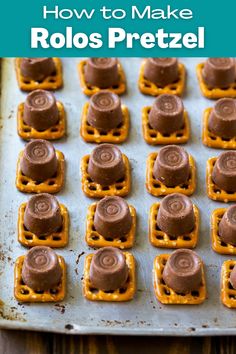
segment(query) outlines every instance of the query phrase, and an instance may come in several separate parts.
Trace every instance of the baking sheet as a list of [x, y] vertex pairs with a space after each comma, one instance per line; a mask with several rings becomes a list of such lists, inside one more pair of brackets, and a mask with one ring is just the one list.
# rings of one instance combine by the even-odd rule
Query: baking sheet
[[154, 98], [142, 95], [136, 87], [141, 58], [121, 59], [127, 76], [128, 92], [121, 100], [128, 106], [131, 116], [131, 129], [128, 141], [120, 146], [123, 152], [129, 157], [132, 168], [132, 191], [126, 200], [137, 208], [138, 220], [136, 242], [132, 250], [137, 262], [137, 294], [131, 302], [123, 303], [107, 303], [86, 301], [82, 295], [82, 282], [84, 258], [91, 251], [84, 241], [87, 206], [94, 201], [85, 197], [81, 190], [80, 177], [80, 160], [83, 155], [89, 153], [95, 145], [84, 143], [79, 133], [80, 125], [80, 117], [83, 105], [88, 99], [81, 93], [76, 66], [80, 58], [67, 58], [63, 60], [64, 88], [56, 93], [56, 97], [64, 103], [67, 114], [68, 130], [67, 137], [54, 145], [64, 153], [66, 160], [66, 182], [64, 190], [56, 196], [68, 207], [70, 215], [70, 231], [69, 246], [56, 251], [65, 258], [67, 265], [67, 295], [64, 302], [56, 304], [18, 304], [13, 295], [13, 276], [14, 260], [27, 250], [17, 242], [17, 213], [19, 205], [28, 199], [28, 195], [17, 192], [15, 185], [15, 173], [18, 154], [25, 144], [18, 136], [16, 130], [16, 112], [18, 103], [24, 101], [26, 94], [19, 90], [16, 82], [13, 59], [3, 59], [2, 64], [2, 84], [0, 134], [0, 281], [0, 298], [2, 302], [0, 309], [0, 327], [83, 334], [94, 333], [98, 334], [149, 335], [207, 335], [236, 334], [236, 311], [225, 308], [220, 301], [220, 269], [224, 260], [231, 257], [219, 255], [212, 251], [210, 237], [210, 212], [223, 204], [207, 199], [205, 189], [205, 168], [207, 158], [217, 155], [220, 151], [204, 147], [201, 141], [201, 123], [203, 110], [214, 103], [201, 97], [195, 74], [196, 64], [202, 60], [191, 58], [181, 60], [186, 66], [188, 75], [186, 93], [184, 97], [184, 103], [189, 113], [191, 124], [191, 140], [185, 147], [195, 158], [197, 165], [197, 190], [191, 200], [199, 206], [201, 219], [200, 236], [196, 251], [204, 260], [207, 280], [208, 298], [201, 306], [166, 306], [159, 303], [154, 296], [152, 281], [152, 270], [154, 257], [167, 251], [152, 247], [148, 240], [148, 214], [151, 205], [159, 199], [148, 194], [145, 188], [145, 175], [146, 159], [149, 153], [160, 148], [147, 145], [142, 138], [141, 125], [141, 108], [145, 105], [151, 105]]

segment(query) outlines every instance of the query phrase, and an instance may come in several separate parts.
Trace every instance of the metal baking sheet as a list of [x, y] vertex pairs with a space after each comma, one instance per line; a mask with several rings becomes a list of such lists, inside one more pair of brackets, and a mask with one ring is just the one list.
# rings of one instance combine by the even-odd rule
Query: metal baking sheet
[[94, 200], [86, 198], [82, 192], [80, 181], [80, 160], [83, 155], [89, 153], [95, 145], [84, 143], [80, 136], [80, 117], [82, 108], [87, 99], [81, 92], [76, 68], [79, 58], [63, 58], [64, 88], [56, 93], [56, 97], [64, 103], [67, 113], [68, 133], [66, 138], [55, 144], [57, 148], [64, 152], [66, 159], [66, 182], [64, 190], [56, 196], [67, 205], [70, 215], [70, 234], [69, 245], [64, 249], [58, 249], [58, 254], [63, 255], [68, 266], [67, 277], [68, 283], [66, 300], [59, 304], [18, 304], [13, 295], [13, 276], [14, 260], [27, 250], [17, 242], [17, 211], [20, 204], [28, 199], [28, 195], [17, 192], [15, 185], [15, 173], [18, 154], [25, 144], [18, 136], [16, 130], [16, 111], [18, 103], [24, 100], [26, 95], [19, 90], [16, 82], [13, 59], [2, 59], [1, 119], [0, 124], [0, 298], [2, 302], [0, 309], [0, 326], [6, 328], [26, 329], [81, 334], [95, 333], [99, 334], [166, 335], [205, 335], [236, 334], [235, 311], [225, 308], [220, 301], [220, 269], [223, 261], [229, 257], [216, 254], [211, 250], [210, 231], [210, 212], [223, 204], [211, 201], [206, 197], [205, 174], [207, 158], [217, 155], [220, 151], [204, 147], [201, 141], [201, 125], [203, 109], [214, 103], [201, 97], [194, 68], [201, 58], [181, 59], [187, 67], [187, 88], [184, 100], [191, 122], [191, 140], [185, 147], [195, 158], [197, 165], [197, 191], [191, 199], [200, 207], [201, 218], [200, 237], [196, 250], [203, 259], [205, 264], [208, 294], [208, 299], [200, 306], [169, 306], [161, 305], [154, 296], [152, 281], [152, 270], [154, 257], [167, 251], [150, 246], [148, 239], [148, 215], [150, 207], [158, 199], [149, 195], [145, 188], [145, 171], [147, 154], [160, 148], [147, 145], [142, 138], [141, 125], [141, 108], [145, 105], [151, 105], [154, 98], [140, 94], [137, 87], [138, 75], [141, 59], [121, 59], [127, 76], [128, 92], [121, 100], [128, 106], [131, 116], [131, 129], [128, 141], [120, 146], [129, 158], [132, 166], [132, 191], [127, 200], [136, 207], [138, 215], [138, 223], [135, 246], [131, 249], [137, 261], [137, 292], [133, 301], [125, 303], [112, 303], [90, 302], [83, 298], [81, 281], [85, 256], [91, 251], [84, 241], [87, 206]]

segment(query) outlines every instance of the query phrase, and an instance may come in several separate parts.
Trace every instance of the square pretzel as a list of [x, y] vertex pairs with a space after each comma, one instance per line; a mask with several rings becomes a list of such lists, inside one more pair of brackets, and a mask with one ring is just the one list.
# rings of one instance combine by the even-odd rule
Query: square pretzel
[[63, 257], [58, 255], [58, 259], [62, 272], [62, 277], [60, 283], [52, 289], [45, 291], [36, 291], [31, 288], [24, 283], [22, 277], [22, 272], [23, 264], [25, 256], [21, 256], [17, 258], [15, 263], [14, 276], [14, 295], [17, 300], [21, 302], [33, 302], [31, 303], [39, 302], [43, 303], [48, 302], [58, 302], [63, 300], [65, 296], [66, 290], [66, 265]]
[[227, 307], [232, 308], [236, 308], [236, 291], [232, 286], [230, 282], [230, 275], [236, 263], [236, 261], [234, 260], [227, 260], [223, 262], [223, 263], [221, 271], [221, 300], [223, 304]]
[[227, 254], [236, 255], [236, 247], [230, 244], [227, 244], [220, 239], [219, 232], [219, 224], [222, 219], [223, 216], [227, 209], [225, 208], [220, 208], [213, 211], [211, 217], [211, 230], [212, 248], [216, 253], [223, 254]]
[[85, 261], [84, 275], [83, 284], [83, 293], [85, 298], [92, 301], [120, 302], [132, 300], [134, 296], [136, 289], [135, 263], [135, 259], [132, 254], [128, 252], [123, 252], [126, 258], [126, 262], [129, 269], [129, 275], [127, 280], [125, 284], [120, 288], [116, 290], [112, 291], [105, 291], [95, 288], [91, 285], [89, 277], [91, 261], [92, 261], [93, 254], [87, 255]]
[[56, 175], [42, 182], [33, 181], [32, 179], [24, 175], [21, 170], [20, 165], [20, 161], [24, 151], [20, 152], [17, 164], [16, 175], [16, 186], [19, 191], [26, 193], [49, 193], [53, 194], [59, 192], [62, 188], [64, 184], [65, 172], [65, 163], [64, 154], [56, 149], [56, 153], [58, 161], [58, 170]]
[[38, 130], [28, 125], [24, 122], [24, 103], [19, 104], [18, 108], [17, 117], [17, 128], [18, 134], [23, 140], [37, 139], [54, 140], [62, 138], [65, 134], [66, 127], [65, 116], [65, 112], [64, 107], [62, 103], [57, 101], [57, 105], [59, 113], [59, 118], [58, 123], [51, 127], [47, 129], [42, 131], [38, 131]]
[[218, 201], [222, 201], [226, 203], [230, 201], [236, 201], [236, 192], [229, 192], [225, 191], [220, 188], [213, 182], [212, 178], [212, 174], [213, 168], [217, 159], [218, 158], [215, 157], [208, 159], [207, 163], [206, 174], [206, 178], [207, 194], [210, 199]]
[[139, 79], [138, 83], [139, 89], [143, 94], [154, 96], [158, 96], [162, 94], [173, 94], [178, 96], [182, 96], [185, 88], [186, 77], [186, 73], [185, 66], [181, 63], [178, 64], [179, 76], [179, 77], [178, 81], [167, 85], [163, 87], [161, 87], [146, 79], [145, 80], [144, 74], [144, 70], [145, 60], [141, 65]]
[[102, 198], [106, 196], [118, 196], [123, 197], [129, 194], [131, 187], [131, 177], [130, 166], [129, 161], [126, 155], [122, 154], [125, 167], [125, 177], [120, 180], [109, 186], [103, 186], [95, 182], [93, 182], [88, 173], [88, 166], [90, 155], [85, 155], [81, 160], [81, 177], [82, 189], [86, 196], [93, 198]]
[[196, 168], [195, 163], [193, 158], [190, 154], [189, 156], [190, 170], [190, 175], [188, 180], [186, 183], [173, 187], [168, 187], [162, 182], [154, 178], [153, 174], [153, 170], [154, 164], [158, 154], [159, 153], [156, 152], [149, 154], [147, 161], [146, 174], [146, 187], [148, 192], [154, 196], [165, 196], [169, 194], [176, 193], [181, 193], [185, 195], [189, 196], [193, 194], [196, 188]]
[[62, 204], [60, 204], [60, 210], [62, 218], [62, 225], [59, 230], [49, 235], [45, 236], [39, 236], [27, 230], [24, 224], [24, 216], [27, 203], [22, 203], [19, 208], [18, 213], [18, 240], [22, 245], [27, 247], [40, 246], [47, 246], [53, 248], [63, 247], [67, 245], [68, 241], [69, 229], [69, 217], [67, 208]]
[[121, 124], [116, 128], [112, 129], [109, 131], [98, 130], [90, 125], [87, 120], [87, 115], [89, 107], [89, 103], [85, 103], [82, 114], [80, 133], [85, 142], [96, 143], [111, 143], [115, 144], [124, 142], [128, 138], [129, 128], [130, 121], [128, 108], [124, 105], [122, 105], [122, 112], [123, 120]]
[[203, 144], [209, 147], [223, 149], [236, 149], [236, 137], [230, 138], [224, 138], [220, 137], [209, 131], [208, 126], [209, 119], [212, 108], [206, 108], [204, 112], [203, 118], [202, 137]]
[[[102, 90], [102, 89], [96, 86], [93, 86], [86, 82], [85, 77], [84, 69], [87, 62], [87, 60], [82, 60], [78, 65], [78, 70], [80, 81], [80, 83], [83, 93], [88, 96], [91, 96], [96, 93]], [[124, 71], [120, 62], [118, 62], [119, 83], [118, 84], [113, 86], [106, 89], [118, 95], [122, 95], [126, 90], [126, 80]]]
[[198, 240], [199, 226], [199, 211], [195, 204], [193, 207], [195, 218], [195, 226], [193, 230], [187, 234], [176, 236], [171, 236], [161, 230], [160, 229], [157, 224], [157, 219], [160, 203], [156, 203], [151, 206], [149, 218], [149, 239], [152, 245], [156, 247], [163, 248], [175, 248], [173, 249], [182, 248], [194, 248], [196, 245]]
[[197, 66], [197, 76], [199, 83], [200, 89], [202, 93], [202, 95], [210, 99], [218, 99], [226, 97], [232, 98], [236, 98], [236, 82], [235, 82], [231, 84], [226, 88], [225, 89], [219, 88], [209, 88], [203, 79], [202, 72], [204, 65], [204, 63], [199, 63]]
[[163, 274], [164, 267], [170, 255], [168, 254], [163, 254], [156, 257], [154, 261], [154, 267], [153, 271], [154, 275], [154, 291], [157, 298], [162, 304], [170, 305], [174, 304], [183, 305], [197, 305], [202, 303], [206, 298], [206, 288], [204, 270], [203, 264], [201, 265], [202, 269], [202, 283], [197, 291], [192, 291], [186, 294], [181, 294], [177, 293], [172, 289], [165, 284], [162, 274]]
[[20, 89], [24, 91], [32, 91], [38, 89], [51, 90], [55, 90], [60, 88], [63, 86], [62, 71], [62, 64], [60, 59], [58, 58], [53, 58], [53, 59], [55, 66], [56, 71], [54, 73], [42, 80], [38, 81], [28, 78], [22, 76], [20, 69], [20, 64], [21, 58], [16, 58], [15, 61], [15, 65], [16, 75], [18, 83]]
[[129, 206], [130, 211], [132, 219], [132, 224], [131, 229], [127, 235], [121, 237], [111, 238], [106, 238], [97, 232], [94, 225], [94, 218], [96, 210], [97, 204], [98, 203], [94, 203], [89, 206], [87, 214], [86, 229], [86, 235], [85, 239], [88, 245], [88, 246], [96, 248], [104, 247], [109, 246], [118, 248], [123, 249], [131, 248], [134, 244], [136, 228], [136, 211], [134, 207], [130, 205]]
[[146, 107], [143, 107], [142, 112], [142, 128], [144, 140], [149, 144], [152, 145], [160, 145], [177, 144], [181, 144], [185, 143], [189, 140], [190, 136], [190, 126], [187, 112], [185, 110], [184, 113], [184, 126], [179, 130], [175, 132], [168, 134], [163, 134], [157, 130], [154, 129], [150, 126], [148, 118], [151, 108], [150, 106]]

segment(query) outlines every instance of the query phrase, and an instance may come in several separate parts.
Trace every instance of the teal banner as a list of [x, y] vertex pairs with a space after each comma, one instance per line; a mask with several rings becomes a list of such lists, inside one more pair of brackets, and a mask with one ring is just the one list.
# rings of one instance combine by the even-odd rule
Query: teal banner
[[13, 56], [39, 57], [44, 56], [73, 56], [77, 57], [84, 56], [124, 56], [129, 57], [164, 56], [235, 56], [235, 22], [236, 4], [235, 0], [221, 1], [197, 0], [132, 0], [88, 0], [84, 1], [74, 0], [25, 0], [21, 1], [4, 1], [1, 5], [0, 57]]

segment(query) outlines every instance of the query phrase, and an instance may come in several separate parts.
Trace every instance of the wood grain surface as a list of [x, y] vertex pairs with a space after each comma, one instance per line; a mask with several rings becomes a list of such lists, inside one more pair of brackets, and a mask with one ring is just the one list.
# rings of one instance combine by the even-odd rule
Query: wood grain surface
[[102, 336], [73, 336], [57, 334], [20, 331], [12, 331], [2, 330], [0, 333], [0, 354], [134, 354], [224, 354], [232, 354], [236, 353], [236, 337], [189, 337], [185, 338], [181, 337], [146, 337]]

